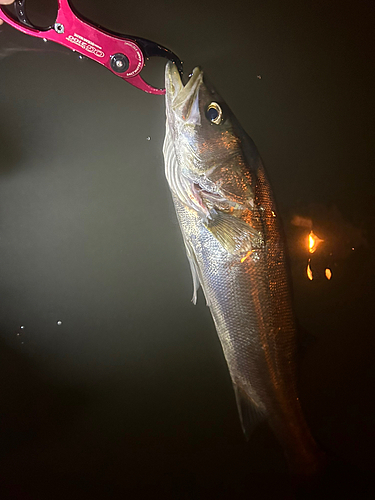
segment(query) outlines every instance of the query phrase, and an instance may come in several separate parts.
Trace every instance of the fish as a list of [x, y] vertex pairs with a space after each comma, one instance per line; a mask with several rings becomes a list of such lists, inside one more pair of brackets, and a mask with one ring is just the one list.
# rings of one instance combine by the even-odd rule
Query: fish
[[187, 83], [183, 83], [175, 65], [169, 62], [165, 69], [166, 107], [166, 131], [163, 149], [166, 177], [172, 197], [193, 278], [193, 300], [196, 304], [198, 288], [202, 289], [213, 319], [231, 377], [243, 432], [248, 439], [256, 426], [266, 420], [283, 448], [290, 471], [295, 475], [303, 478], [315, 476], [323, 466], [325, 455], [314, 439], [303, 414], [297, 390], [297, 335], [292, 303], [292, 296], [282, 224], [270, 185], [259, 153], [253, 141], [242, 128], [229, 107], [206, 78], [200, 66], [194, 69]]

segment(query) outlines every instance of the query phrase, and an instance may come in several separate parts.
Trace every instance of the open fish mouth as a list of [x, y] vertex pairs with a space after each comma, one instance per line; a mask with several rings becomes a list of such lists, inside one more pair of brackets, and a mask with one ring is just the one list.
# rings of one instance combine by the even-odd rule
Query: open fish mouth
[[203, 81], [203, 72], [198, 66], [194, 69], [186, 85], [183, 84], [178, 70], [175, 64], [168, 62], [166, 66], [165, 76], [166, 98], [166, 103], [169, 108], [173, 109], [174, 113], [184, 120], [187, 120], [191, 114], [195, 102], [197, 104], [199, 88]]
[[202, 125], [202, 113], [200, 103], [201, 94], [200, 90], [205, 86], [202, 69], [198, 66], [193, 70], [185, 86], [182, 81], [180, 74], [175, 64], [168, 62], [166, 66], [165, 75], [167, 123], [167, 135], [178, 145], [179, 151], [176, 155], [176, 163], [167, 176], [176, 193], [179, 193], [180, 200], [188, 207], [199, 212], [202, 217], [208, 217], [212, 209], [230, 212], [243, 209], [240, 201], [235, 199], [230, 193], [226, 193], [220, 184], [212, 182], [209, 177], [210, 169], [205, 170], [205, 175], [197, 175], [184, 166], [181, 157], [187, 150], [187, 156], [197, 156], [192, 145], [194, 141], [194, 129]]

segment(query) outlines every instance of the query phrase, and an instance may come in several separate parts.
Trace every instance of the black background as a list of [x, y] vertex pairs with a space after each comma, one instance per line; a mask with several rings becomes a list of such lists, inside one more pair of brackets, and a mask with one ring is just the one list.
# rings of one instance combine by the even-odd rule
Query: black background
[[[234, 499], [239, 498], [373, 498], [374, 451], [374, 234], [374, 4], [371, 0], [316, 2], [256, 0], [245, 2], [183, 1], [129, 2], [94, 0], [74, 0], [74, 7], [86, 17], [114, 31], [146, 37], [167, 46], [182, 57], [187, 74], [199, 63], [260, 149], [283, 217], [290, 253], [296, 313], [302, 331], [306, 331], [300, 355], [300, 398], [314, 435], [333, 460], [321, 482], [295, 494], [286, 473], [282, 452], [268, 428], [262, 425], [246, 444], [241, 432], [231, 384], [217, 336], [202, 294], [195, 308], [190, 301], [192, 290], [190, 272], [163, 169], [162, 144], [165, 130], [164, 99], [137, 90], [98, 65], [53, 44], [34, 39], [5, 26], [0, 35], [0, 419], [1, 498], [23, 499], [112, 498]], [[308, 228], [290, 224], [296, 216], [309, 218], [317, 235], [325, 241], [312, 257], [313, 282], [306, 278]], [[40, 24], [52, 22], [56, 6], [52, 0], [28, 0], [30, 18]], [[151, 62], [144, 73], [151, 84], [163, 85], [164, 62]], [[332, 269], [332, 280], [324, 278], [324, 268]]]

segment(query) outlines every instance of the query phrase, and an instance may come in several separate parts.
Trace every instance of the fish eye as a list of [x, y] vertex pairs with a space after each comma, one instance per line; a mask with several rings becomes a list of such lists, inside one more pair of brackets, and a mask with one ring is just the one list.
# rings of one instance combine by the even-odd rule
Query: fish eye
[[219, 104], [215, 102], [211, 102], [207, 108], [206, 113], [207, 118], [213, 123], [219, 125], [222, 121], [223, 117], [223, 113], [221, 108]]

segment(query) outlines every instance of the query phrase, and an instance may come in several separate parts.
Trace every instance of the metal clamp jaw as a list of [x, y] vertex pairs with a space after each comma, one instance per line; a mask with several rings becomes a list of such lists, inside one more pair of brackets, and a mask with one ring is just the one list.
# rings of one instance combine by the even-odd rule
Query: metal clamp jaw
[[58, 10], [55, 22], [52, 26], [45, 28], [36, 27], [28, 19], [25, 7], [26, 0], [16, 0], [13, 5], [13, 15], [11, 14], [10, 7], [0, 6], [0, 19], [23, 33], [39, 38], [55, 42], [83, 55], [99, 63], [132, 85], [148, 93], [159, 95], [165, 94], [165, 89], [158, 89], [145, 82], [140, 74], [145, 64], [145, 60], [155, 56], [166, 58], [175, 64], [182, 75], [182, 64], [179, 58], [169, 49], [149, 40], [138, 37], [116, 34], [94, 25], [75, 12], [67, 0], [58, 0]]

